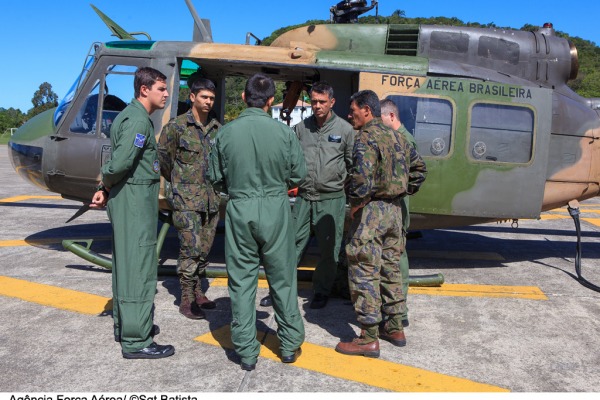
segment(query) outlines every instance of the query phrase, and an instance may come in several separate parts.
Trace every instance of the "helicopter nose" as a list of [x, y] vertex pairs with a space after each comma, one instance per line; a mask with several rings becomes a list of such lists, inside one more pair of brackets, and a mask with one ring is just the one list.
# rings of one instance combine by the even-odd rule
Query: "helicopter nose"
[[54, 108], [39, 114], [28, 121], [15, 132], [8, 143], [8, 150], [12, 165], [16, 172], [24, 179], [28, 181], [37, 187], [48, 190], [42, 171], [42, 163], [44, 148], [44, 144], [49, 136], [53, 133], [53, 114]]

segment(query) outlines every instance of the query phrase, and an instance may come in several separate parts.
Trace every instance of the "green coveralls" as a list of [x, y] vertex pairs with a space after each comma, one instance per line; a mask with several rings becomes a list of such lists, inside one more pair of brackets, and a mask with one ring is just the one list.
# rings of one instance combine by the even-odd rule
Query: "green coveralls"
[[302, 121], [294, 127], [305, 156], [307, 175], [300, 185], [298, 194], [292, 212], [296, 228], [296, 247], [297, 263], [299, 263], [310, 236], [311, 229], [315, 233], [321, 256], [313, 274], [313, 289], [316, 294], [330, 295], [337, 273], [337, 268], [345, 220], [346, 200], [344, 185], [352, 164], [352, 153], [355, 133], [351, 125], [332, 111], [331, 117], [320, 128], [314, 115]]
[[281, 356], [290, 356], [304, 342], [304, 326], [298, 305], [294, 226], [287, 192], [288, 188], [297, 186], [306, 173], [304, 156], [294, 132], [259, 108], [246, 108], [238, 118], [220, 129], [212, 149], [209, 177], [216, 189], [228, 193], [225, 222], [225, 252], [229, 294], [231, 299], [232, 313], [231, 331], [233, 344], [243, 363], [255, 364], [261, 347], [256, 337], [256, 310], [255, 305], [260, 260], [262, 260], [269, 286], [278, 327], [277, 335], [280, 341]]
[[147, 111], [139, 101], [135, 99], [116, 118], [111, 128], [112, 157], [102, 168], [102, 181], [110, 190], [107, 209], [113, 230], [112, 244], [113, 248], [112, 286], [113, 294], [113, 314], [115, 333], [120, 335], [122, 348], [126, 352], [133, 352], [143, 349], [152, 343], [151, 330], [153, 323], [152, 313], [157, 281], [157, 261], [156, 250], [158, 215], [158, 197], [160, 173], [154, 127]]
[[[407, 298], [409, 283], [409, 262], [406, 249], [401, 255], [400, 264], [400, 268], [402, 276], [402, 288], [405, 299], [406, 306], [404, 312], [401, 319], [406, 320], [408, 311], [407, 302]], [[400, 204], [402, 212], [402, 219], [403, 223], [402, 225], [405, 237], [410, 224], [409, 201], [409, 196], [404, 196], [402, 199]], [[417, 150], [417, 145], [414, 138], [403, 125], [398, 130], [398, 132], [402, 133], [405, 138], [414, 149]]]

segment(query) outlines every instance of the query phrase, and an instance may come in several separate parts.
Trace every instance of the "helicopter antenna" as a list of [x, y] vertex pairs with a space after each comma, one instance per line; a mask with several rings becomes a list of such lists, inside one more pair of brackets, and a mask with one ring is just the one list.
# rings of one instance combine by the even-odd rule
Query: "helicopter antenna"
[[192, 0], [185, 0], [186, 3], [194, 20], [196, 27], [200, 30], [201, 39], [200, 41], [212, 43], [213, 41], [211, 34], [205, 26], [203, 22], [198, 15], [191, 1]]
[[358, 23], [358, 16], [367, 12], [376, 7], [376, 16], [378, 19], [378, 0], [371, 0], [371, 5], [367, 7], [367, 0], [345, 0], [338, 3], [330, 8], [330, 20], [335, 23]]
[[121, 40], [138, 40], [132, 35], [145, 35], [151, 41], [150, 35], [145, 32], [128, 32], [96, 7], [92, 3], [90, 5], [102, 20], [112, 33], [113, 35], [117, 37]]

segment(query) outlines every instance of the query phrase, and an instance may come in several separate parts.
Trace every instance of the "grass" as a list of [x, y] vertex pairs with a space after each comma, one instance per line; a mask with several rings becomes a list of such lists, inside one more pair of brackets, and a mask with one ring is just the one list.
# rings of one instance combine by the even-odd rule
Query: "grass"
[[4, 134], [0, 135], [0, 145], [6, 145], [10, 139], [10, 134]]

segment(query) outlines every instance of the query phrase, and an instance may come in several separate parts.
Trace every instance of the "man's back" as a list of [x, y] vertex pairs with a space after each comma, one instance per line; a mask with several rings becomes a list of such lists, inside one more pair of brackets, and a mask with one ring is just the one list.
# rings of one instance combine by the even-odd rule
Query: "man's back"
[[296, 186], [306, 173], [303, 154], [292, 130], [283, 124], [272, 119], [262, 110], [255, 108], [248, 108], [235, 120], [226, 125], [219, 131], [215, 145], [217, 151], [222, 157], [222, 172], [230, 199], [287, 195], [288, 186]]

